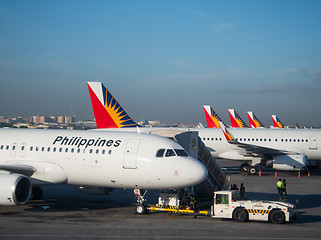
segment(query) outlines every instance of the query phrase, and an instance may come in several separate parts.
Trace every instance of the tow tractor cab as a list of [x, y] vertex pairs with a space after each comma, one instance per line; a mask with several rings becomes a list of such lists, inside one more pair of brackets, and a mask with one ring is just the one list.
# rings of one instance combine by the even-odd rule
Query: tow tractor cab
[[249, 220], [270, 221], [274, 223], [282, 223], [287, 222], [296, 217], [295, 205], [289, 203], [273, 201], [249, 200], [239, 200], [239, 192], [234, 190], [229, 191], [220, 191], [214, 192], [214, 203], [211, 209], [211, 213], [212, 217], [223, 218], [230, 218], [235, 220], [241, 222]]

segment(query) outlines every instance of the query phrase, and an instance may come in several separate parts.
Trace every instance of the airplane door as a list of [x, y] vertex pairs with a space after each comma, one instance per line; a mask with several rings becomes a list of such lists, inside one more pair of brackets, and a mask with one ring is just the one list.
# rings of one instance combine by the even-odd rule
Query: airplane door
[[315, 136], [310, 136], [310, 140], [309, 147], [310, 150], [317, 150], [317, 137]]
[[128, 169], [135, 169], [137, 168], [136, 164], [137, 158], [137, 154], [140, 142], [140, 139], [129, 139], [126, 145], [125, 153], [123, 163], [123, 168]]

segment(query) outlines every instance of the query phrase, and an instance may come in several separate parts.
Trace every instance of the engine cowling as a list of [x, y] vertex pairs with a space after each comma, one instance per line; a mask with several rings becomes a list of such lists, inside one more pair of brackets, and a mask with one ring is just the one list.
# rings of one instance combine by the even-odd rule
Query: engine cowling
[[31, 192], [32, 186], [30, 179], [23, 175], [17, 174], [11, 174], [7, 173], [9, 174], [0, 174], [0, 205], [20, 205], [24, 204], [29, 200]]
[[304, 155], [297, 154], [293, 155], [281, 155], [275, 156], [271, 159], [266, 160], [265, 163], [265, 167], [270, 168], [276, 169], [277, 170], [294, 171], [298, 171], [305, 170], [307, 162], [307, 157]]

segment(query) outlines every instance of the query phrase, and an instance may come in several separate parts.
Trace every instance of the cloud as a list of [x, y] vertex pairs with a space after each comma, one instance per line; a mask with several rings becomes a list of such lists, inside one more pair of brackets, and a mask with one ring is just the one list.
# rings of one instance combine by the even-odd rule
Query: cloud
[[207, 20], [214, 21], [214, 18], [211, 17], [199, 10], [194, 10], [194, 14], [198, 16], [203, 19]]
[[225, 22], [223, 22], [215, 24], [212, 28], [215, 32], [218, 32], [226, 30], [231, 30], [234, 26], [233, 24]]
[[312, 79], [317, 81], [321, 81], [321, 68], [315, 70], [311, 70], [307, 68], [302, 68], [297, 71], [297, 73], [298, 73], [303, 76], [310, 78], [312, 78]]

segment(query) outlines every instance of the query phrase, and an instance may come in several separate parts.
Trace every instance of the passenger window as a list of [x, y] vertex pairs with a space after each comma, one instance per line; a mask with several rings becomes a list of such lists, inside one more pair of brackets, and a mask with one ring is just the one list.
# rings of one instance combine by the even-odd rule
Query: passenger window
[[166, 157], [176, 156], [175, 155], [175, 153], [173, 149], [167, 149], [165, 156]]
[[156, 154], [156, 157], [163, 157], [165, 150], [166, 149], [159, 149]]
[[74, 148], [72, 148], [71, 151], [72, 154], [74, 152]]
[[53, 152], [56, 152], [56, 147], [54, 147], [53, 150]]
[[105, 154], [105, 149], [103, 149], [102, 152], [102, 154]]
[[38, 145], [35, 150], [38, 151], [39, 149]]
[[59, 148], [59, 152], [62, 152], [62, 148]]
[[77, 152], [78, 153], [80, 153], [80, 149], [78, 147]]
[[43, 152], [45, 148], [43, 146], [41, 149], [42, 153]]
[[50, 152], [50, 147], [48, 147], [47, 150], [47, 152]]
[[7, 145], [6, 148], [6, 150], [9, 150], [9, 145]]
[[178, 157], [179, 156], [188, 156], [187, 152], [185, 150], [181, 149], [175, 149], [175, 151]]
[[98, 148], [96, 151], [96, 154], [100, 153], [99, 152]]
[[33, 149], [32, 145], [30, 148], [30, 151], [34, 150]]
[[65, 150], [66, 154], [68, 152], [68, 148], [66, 148]]
[[89, 153], [92, 154], [93, 150], [91, 149], [90, 148]]
[[1, 145], [0, 149], [3, 150], [3, 145]]
[[112, 152], [112, 150], [110, 150], [109, 149], [108, 154], [111, 154]]
[[14, 147], [13, 145], [12, 150], [15, 150], [15, 146]]
[[25, 148], [25, 146], [22, 146], [21, 149], [23, 152]]

